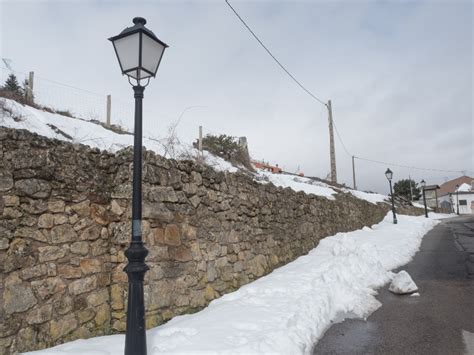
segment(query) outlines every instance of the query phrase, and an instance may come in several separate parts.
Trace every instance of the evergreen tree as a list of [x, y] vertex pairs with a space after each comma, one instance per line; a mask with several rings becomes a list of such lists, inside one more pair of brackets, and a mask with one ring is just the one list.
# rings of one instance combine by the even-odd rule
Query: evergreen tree
[[4, 85], [3, 89], [11, 92], [16, 95], [21, 96], [23, 96], [23, 91], [17, 80], [16, 76], [14, 74], [10, 74], [7, 79]]
[[413, 192], [413, 198], [414, 200], [418, 200], [420, 198], [421, 194], [420, 190], [417, 185], [419, 185], [413, 180], [407, 179], [403, 179], [398, 181], [394, 184], [394, 192], [395, 194], [403, 197], [409, 200], [411, 199], [411, 194], [410, 185], [411, 183], [412, 194]]

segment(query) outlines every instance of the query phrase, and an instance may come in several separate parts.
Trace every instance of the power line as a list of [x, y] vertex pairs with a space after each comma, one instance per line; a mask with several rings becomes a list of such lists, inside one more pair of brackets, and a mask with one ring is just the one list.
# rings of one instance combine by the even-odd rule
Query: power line
[[349, 153], [349, 152], [344, 143], [345, 142], [343, 142], [336, 125], [333, 117], [333, 125], [334, 127], [339, 140], [343, 148], [347, 155], [351, 156], [352, 157], [353, 155]]
[[272, 53], [268, 48], [260, 39], [255, 33], [247, 24], [243, 19], [227, 0], [225, 0], [226, 3], [237, 17], [251, 34], [280, 67], [295, 83], [309, 95], [320, 103], [326, 106], [327, 104], [315, 95], [308, 89], [298, 80], [297, 80], [295, 76], [290, 73], [283, 65]]
[[[320, 99], [315, 95], [300, 82], [294, 75], [289, 72], [286, 68], [275, 56], [249, 26], [229, 2], [228, 0], [225, 0], [226, 3], [240, 21], [251, 34], [264, 49], [279, 66], [296, 84], [310, 96], [317, 101], [327, 107], [328, 107], [328, 104]], [[351, 157], [353, 156], [358, 159], [373, 163], [405, 168], [427, 171], [445, 172], [456, 173], [463, 173], [464, 171], [449, 170], [430, 168], [426, 168], [404, 165], [386, 162], [365, 158], [355, 156], [351, 154], [344, 143], [335, 123], [334, 118], [332, 122], [340, 143], [344, 150], [347, 155]]]
[[359, 157], [355, 156], [355, 158], [361, 160], [370, 162], [387, 166], [392, 166], [411, 169], [417, 170], [428, 171], [440, 172], [455, 173], [460, 173], [471, 172], [473, 171], [463, 170], [450, 170], [431, 168], [427, 168], [398, 164], [387, 162], [376, 160]]

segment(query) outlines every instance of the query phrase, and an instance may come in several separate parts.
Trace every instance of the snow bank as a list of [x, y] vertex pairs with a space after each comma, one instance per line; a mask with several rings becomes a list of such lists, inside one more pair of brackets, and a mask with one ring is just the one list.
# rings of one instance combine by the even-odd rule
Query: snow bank
[[[423, 235], [439, 222], [434, 219], [443, 216], [432, 214], [430, 218], [399, 215], [397, 226], [391, 223], [392, 218], [390, 212], [381, 223], [372, 227], [348, 233], [341, 233], [324, 239], [309, 253], [236, 291], [211, 302], [209, 306], [198, 313], [176, 317], [167, 323], [148, 331], [148, 354], [280, 354], [308, 354], [317, 340], [332, 323], [350, 317], [365, 318], [381, 305], [375, 298], [377, 288], [392, 280], [393, 274], [389, 271], [408, 262], [419, 248]], [[37, 355], [63, 355], [78, 354], [101, 355], [123, 354], [124, 335], [116, 335], [75, 341], [46, 350], [29, 353]]]

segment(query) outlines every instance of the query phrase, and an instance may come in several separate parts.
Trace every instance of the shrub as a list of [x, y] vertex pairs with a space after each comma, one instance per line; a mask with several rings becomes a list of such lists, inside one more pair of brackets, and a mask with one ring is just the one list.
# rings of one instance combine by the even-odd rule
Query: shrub
[[[203, 139], [202, 144], [203, 148], [211, 153], [237, 165], [241, 165], [252, 171], [254, 170], [250, 162], [250, 158], [247, 149], [241, 146], [238, 142], [237, 138], [223, 134], [219, 135], [215, 135], [207, 134]], [[193, 143], [194, 147], [197, 147], [198, 143]]]

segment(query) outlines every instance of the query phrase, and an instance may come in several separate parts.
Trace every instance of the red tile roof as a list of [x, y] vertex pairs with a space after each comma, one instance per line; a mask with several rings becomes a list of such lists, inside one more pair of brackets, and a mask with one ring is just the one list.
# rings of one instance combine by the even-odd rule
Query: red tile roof
[[456, 185], [461, 185], [464, 183], [471, 185], [472, 181], [474, 180], [472, 177], [466, 176], [461, 176], [461, 177], [448, 181], [440, 185], [440, 188], [438, 192], [438, 196], [444, 196], [449, 194], [450, 193], [454, 193], [456, 189]]

